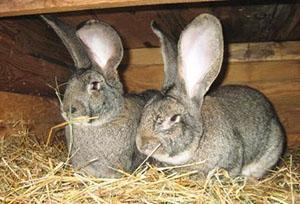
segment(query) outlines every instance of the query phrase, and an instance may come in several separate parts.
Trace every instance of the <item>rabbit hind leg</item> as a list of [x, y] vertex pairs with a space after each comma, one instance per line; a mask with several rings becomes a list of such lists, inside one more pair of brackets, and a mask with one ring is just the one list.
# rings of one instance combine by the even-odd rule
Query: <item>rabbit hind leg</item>
[[270, 121], [269, 141], [264, 153], [260, 158], [243, 167], [242, 171], [242, 175], [249, 177], [261, 178], [263, 175], [277, 163], [282, 153], [284, 144], [284, 133], [277, 119], [272, 119], [271, 123]]

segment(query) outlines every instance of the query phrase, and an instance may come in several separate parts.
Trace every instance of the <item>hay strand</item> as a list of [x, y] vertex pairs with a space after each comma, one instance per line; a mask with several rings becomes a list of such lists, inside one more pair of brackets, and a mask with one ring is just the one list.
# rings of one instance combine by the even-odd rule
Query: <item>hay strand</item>
[[67, 148], [62, 141], [55, 140], [48, 146], [38, 143], [23, 124], [19, 122], [12, 125], [12, 134], [1, 138], [0, 153], [0, 202], [7, 203], [296, 203], [300, 201], [300, 148], [294, 148], [287, 154], [279, 167], [272, 171], [263, 179], [258, 181], [243, 177], [231, 178], [226, 171], [219, 169], [213, 170], [205, 180], [197, 180], [188, 178], [196, 172], [184, 172], [180, 173], [171, 170], [181, 167], [170, 167], [158, 168], [146, 163], [142, 165], [132, 174], [120, 171], [124, 176], [118, 179], [100, 178], [95, 178], [74, 169], [69, 165]]

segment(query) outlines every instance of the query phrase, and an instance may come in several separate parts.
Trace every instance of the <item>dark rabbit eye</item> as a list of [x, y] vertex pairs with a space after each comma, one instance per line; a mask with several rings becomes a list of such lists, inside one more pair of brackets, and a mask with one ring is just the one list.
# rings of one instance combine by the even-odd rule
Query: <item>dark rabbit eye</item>
[[76, 108], [72, 106], [70, 111], [72, 114], [76, 112], [78, 110]]
[[100, 90], [100, 82], [98, 81], [93, 81], [92, 83], [91, 81], [90, 88], [92, 90]]
[[176, 114], [174, 115], [170, 118], [171, 123], [172, 122], [179, 122], [180, 118], [180, 114]]

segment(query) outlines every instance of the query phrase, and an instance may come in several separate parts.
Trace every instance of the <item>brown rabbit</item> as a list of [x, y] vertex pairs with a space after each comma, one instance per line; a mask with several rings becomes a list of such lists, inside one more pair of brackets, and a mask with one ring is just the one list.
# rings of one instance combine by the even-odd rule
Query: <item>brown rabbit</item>
[[75, 118], [82, 116], [87, 116], [93, 118], [89, 120], [80, 120], [66, 127], [66, 135], [68, 147], [71, 153], [71, 161], [73, 166], [77, 168], [82, 168], [91, 174], [98, 177], [120, 177], [119, 173], [112, 169], [121, 169], [131, 172], [142, 158], [136, 150], [135, 141], [135, 135], [142, 108], [145, 103], [155, 92], [150, 90], [140, 94], [132, 95], [128, 95], [124, 94], [122, 85], [119, 79], [117, 68], [123, 56], [123, 49], [121, 39], [115, 30], [107, 24], [96, 20], [91, 20], [86, 23], [76, 32], [73, 28], [50, 16], [42, 16], [45, 21], [52, 27], [62, 40], [73, 58], [76, 69], [75, 73], [68, 81], [61, 108], [62, 114], [66, 120], [71, 121]]
[[285, 137], [282, 127], [270, 102], [259, 91], [243, 86], [231, 85], [221, 87], [211, 93], [207, 93], [211, 85], [220, 72], [223, 56], [223, 41], [222, 28], [218, 19], [208, 14], [202, 14], [195, 18], [182, 32], [177, 46], [169, 39], [155, 25], [151, 27], [162, 43], [162, 49], [165, 66], [165, 81], [160, 95], [152, 98], [145, 106], [143, 112], [136, 139], [136, 143], [139, 151], [146, 155], [150, 155], [154, 148], [159, 147], [151, 156], [166, 165], [181, 165], [203, 161], [203, 163], [189, 167], [190, 170], [197, 170], [201, 176], [206, 176], [213, 168], [225, 168], [233, 176], [240, 175], [251, 176], [259, 178], [263, 176], [265, 172], [276, 164], [283, 151]]

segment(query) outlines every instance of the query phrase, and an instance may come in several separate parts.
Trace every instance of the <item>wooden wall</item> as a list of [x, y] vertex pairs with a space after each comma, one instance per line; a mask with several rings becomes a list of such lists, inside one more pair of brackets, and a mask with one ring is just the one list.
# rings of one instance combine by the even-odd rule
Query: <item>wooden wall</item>
[[[270, 98], [279, 114], [289, 136], [289, 144], [300, 144], [300, 28], [300, 4], [294, 1], [288, 1], [261, 3], [237, 3], [228, 2], [203, 4], [203, 3], [162, 6], [126, 8], [101, 10], [90, 10], [72, 13], [54, 14], [59, 18], [74, 26], [85, 20], [96, 18], [104, 21], [115, 27], [122, 37], [126, 50], [124, 59], [119, 69], [126, 88], [130, 91], [139, 91], [149, 88], [160, 88], [163, 77], [162, 62], [157, 38], [151, 31], [149, 25], [151, 20], [156, 20], [161, 27], [170, 31], [176, 37], [188, 22], [200, 13], [209, 12], [220, 18], [223, 23], [226, 47], [225, 60], [222, 74], [218, 79], [217, 84], [229, 84], [233, 83], [249, 85], [260, 90]], [[67, 81], [71, 74], [72, 60], [58, 37], [38, 16], [0, 17], [0, 135], [5, 132], [6, 126], [14, 119], [24, 119], [41, 128], [37, 130], [38, 134], [44, 135], [50, 127], [62, 121], [59, 115], [59, 108], [56, 103], [54, 91], [49, 86], [55, 86], [55, 81], [61, 84]]]
[[[215, 83], [216, 85], [231, 84], [241, 84], [256, 88], [264, 93], [270, 99], [278, 113], [280, 118], [283, 123], [289, 138], [289, 144], [300, 144], [300, 53], [300, 42], [285, 42], [283, 43], [258, 43], [232, 44], [229, 48], [228, 54], [230, 56], [224, 63], [222, 72]], [[140, 91], [149, 88], [160, 88], [163, 78], [163, 67], [160, 55], [159, 50], [155, 49], [142, 49], [140, 50], [133, 50], [131, 54], [132, 58], [131, 62], [127, 69], [122, 74], [126, 85], [129, 91]]]
[[[226, 43], [243, 42], [257, 42], [280, 41], [300, 40], [300, 4], [293, 2], [286, 3], [258, 4], [241, 4], [225, 3], [210, 3], [182, 4], [166, 6], [141, 7], [117, 9], [95, 10], [91, 10], [78, 12], [55, 14], [56, 16], [75, 27], [80, 23], [89, 19], [94, 18], [102, 20], [113, 26], [120, 34], [124, 43], [124, 48], [130, 50], [144, 48], [152, 48], [159, 47], [159, 43], [156, 37], [152, 32], [150, 28], [150, 21], [154, 19], [161, 27], [178, 36], [182, 28], [192, 19], [199, 14], [206, 12], [214, 14], [222, 21]], [[56, 76], [59, 83], [65, 82], [71, 74], [72, 61], [60, 40], [52, 30], [37, 16], [23, 16], [19, 17], [12, 17], [0, 18], [0, 91], [5, 91], [54, 97], [52, 90], [46, 84], [54, 85]], [[127, 55], [122, 63], [129, 64]]]
[[41, 143], [46, 138], [49, 132], [50, 128], [62, 122], [63, 120], [60, 114], [59, 107], [56, 99], [50, 98], [35, 96], [26, 95], [6, 92], [0, 92], [0, 140], [2, 136], [3, 137], [8, 136], [13, 128], [17, 124], [21, 124], [25, 126], [28, 132], [36, 138], [40, 140]]
[[[300, 42], [285, 42], [281, 43], [257, 43], [231, 44], [228, 48], [228, 60], [225, 59], [223, 67], [222, 73], [217, 80], [216, 85], [225, 84], [244, 84], [260, 90], [271, 100], [279, 114], [280, 118], [283, 123], [289, 138], [289, 144], [300, 144], [300, 106]], [[4, 116], [0, 117], [0, 121], [11, 121], [14, 119], [22, 119], [31, 121], [38, 128], [37, 132], [45, 136], [50, 127], [62, 122], [59, 112], [59, 108], [55, 99], [50, 98], [0, 92], [0, 103], [2, 107], [0, 111]], [[131, 49], [127, 54], [131, 58], [128, 58], [129, 65], [122, 64], [119, 69], [126, 89], [130, 92], [138, 92], [147, 89], [159, 89], [163, 80], [163, 66], [159, 48], [155, 48]]]

